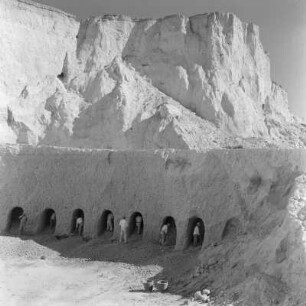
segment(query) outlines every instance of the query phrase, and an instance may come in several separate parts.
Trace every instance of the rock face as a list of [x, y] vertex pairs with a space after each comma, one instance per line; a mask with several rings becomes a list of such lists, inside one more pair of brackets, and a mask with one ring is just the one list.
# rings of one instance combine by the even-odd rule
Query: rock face
[[[80, 23], [66, 13], [25, 0], [0, 0], [0, 143], [43, 145], [48, 146], [0, 146], [0, 219], [1, 231], [6, 231], [13, 218], [13, 208], [21, 206], [30, 217], [26, 228], [34, 233], [41, 229], [45, 219], [45, 209], [54, 209], [57, 215], [56, 234], [68, 234], [72, 229], [74, 209], [82, 209], [85, 216], [85, 235], [96, 236], [101, 228], [101, 215], [104, 209], [112, 209], [116, 219], [124, 213], [132, 220], [133, 212], [142, 212], [145, 226], [144, 235], [150, 239], [156, 238], [165, 216], [172, 216], [177, 226], [176, 249], [184, 249], [190, 242], [194, 218], [201, 218], [205, 227], [204, 243], [199, 258], [202, 266], [183, 288], [192, 290], [202, 284], [211, 284], [216, 293], [222, 287], [237, 300], [242, 297], [246, 305], [304, 305], [306, 272], [305, 237], [306, 208], [305, 183], [306, 160], [304, 150], [257, 149], [271, 146], [304, 147], [306, 143], [306, 125], [290, 114], [286, 92], [271, 80], [269, 59], [260, 42], [258, 26], [242, 22], [232, 14], [204, 14], [188, 18], [176, 15], [155, 20], [149, 19], [137, 20], [122, 16], [106, 16], [87, 19]], [[256, 148], [256, 150], [219, 150], [215, 148], [242, 148]]]
[[119, 236], [118, 221], [125, 214], [129, 223], [136, 211], [143, 215], [145, 240], [158, 240], [159, 230], [166, 217], [172, 216], [176, 225], [176, 249], [180, 250], [190, 246], [193, 232], [191, 225], [192, 219], [201, 218], [205, 229], [203, 243], [199, 258], [202, 265], [200, 271], [189, 278], [184, 270], [181, 279], [172, 280], [172, 287], [177, 281], [183, 289], [194, 293], [200, 286], [209, 284], [215, 295], [220, 293], [221, 288], [229, 295], [235, 293], [244, 305], [280, 305], [287, 306], [305, 304], [306, 256], [305, 252], [306, 226], [306, 154], [305, 150], [254, 149], [242, 150], [210, 150], [206, 152], [196, 152], [188, 150], [125, 151], [58, 148], [24, 146], [0, 147], [0, 231], [5, 231], [10, 223], [14, 206], [22, 208], [28, 216], [26, 230], [35, 233], [43, 228], [46, 209], [53, 209], [57, 215], [55, 234], [62, 235], [71, 233], [75, 209], [82, 209], [84, 214], [84, 235], [94, 237], [100, 233], [103, 211], [112, 210], [115, 220], [115, 237]]
[[[66, 54], [75, 52], [75, 37], [78, 30], [78, 24], [71, 16], [47, 7], [43, 7], [31, 1], [20, 1], [0, 0], [0, 16], [1, 22], [0, 39], [0, 69], [1, 73], [0, 82], [0, 94], [1, 98], [0, 111], [1, 132], [0, 137], [1, 142], [37, 143], [44, 137], [51, 122], [52, 112], [46, 109], [47, 99], [60, 91], [61, 84], [55, 78], [61, 71]], [[2, 131], [6, 131], [5, 135]]]
[[175, 15], [155, 20], [151, 19], [135, 20], [122, 16], [107, 16], [92, 18], [78, 23], [72, 16], [52, 8], [42, 6], [30, 1], [0, 0], [1, 29], [0, 82], [0, 106], [1, 142], [16, 143], [47, 144], [65, 146], [127, 149], [176, 148], [203, 150], [207, 148], [239, 145], [254, 146], [281, 145], [295, 147], [305, 146], [305, 129], [289, 112], [286, 92], [270, 80], [270, 61], [260, 42], [258, 26], [240, 21], [234, 14], [206, 14], [189, 17]]

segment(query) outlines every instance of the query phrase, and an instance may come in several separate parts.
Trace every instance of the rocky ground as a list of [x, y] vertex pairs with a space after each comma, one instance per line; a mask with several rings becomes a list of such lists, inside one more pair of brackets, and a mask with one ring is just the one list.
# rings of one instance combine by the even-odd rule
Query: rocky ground
[[[79, 237], [71, 237], [59, 240], [48, 234], [35, 237], [28, 236], [22, 238], [7, 236], [0, 237], [1, 248], [0, 253], [1, 270], [0, 289], [0, 305], [157, 305], [195, 305], [199, 303], [193, 300], [193, 295], [197, 287], [206, 285], [202, 282], [195, 286], [187, 287], [187, 283], [195, 283], [191, 280], [197, 277], [189, 273], [198, 262], [199, 248], [187, 250], [183, 252], [177, 252], [170, 248], [161, 249], [157, 243], [145, 242], [134, 238], [126, 245], [99, 239], [86, 241]], [[155, 292], [149, 293], [144, 291], [143, 284], [147, 279], [168, 279], [170, 286], [166, 293]], [[216, 292], [212, 292], [212, 302], [208, 305], [228, 305], [224, 296], [218, 297]]]
[[[135, 244], [122, 245], [112, 244], [102, 244], [98, 241], [84, 242], [80, 237], [74, 237], [58, 241], [54, 237], [40, 236], [35, 241], [28, 237], [23, 240], [13, 237], [1, 237], [1, 282], [0, 301], [1, 305], [136, 305], [179, 305], [183, 302], [180, 296], [168, 293], [164, 294], [156, 292], [151, 294], [144, 292], [142, 282], [160, 273], [163, 268], [158, 264], [147, 264], [143, 263], [150, 257], [150, 252], [145, 254], [143, 245]], [[161, 250], [155, 246], [150, 251], [156, 255], [161, 254]], [[64, 256], [55, 250], [59, 249]], [[137, 265], [137, 261], [144, 262]], [[109, 260], [98, 260], [103, 258]]]
[[[182, 252], [178, 252], [169, 247], [163, 249], [156, 243], [143, 241], [134, 237], [128, 244], [120, 244], [101, 239], [86, 241], [79, 237], [73, 236], [59, 240], [51, 235], [42, 235], [38, 236], [26, 236], [21, 239], [17, 237], [7, 236], [0, 237], [1, 248], [0, 253], [1, 272], [0, 287], [0, 305], [130, 305], [197, 305], [201, 303], [194, 300], [194, 293], [205, 288], [211, 288], [211, 301], [203, 305], [215, 306], [236, 305], [251, 305], [242, 292], [245, 284], [240, 283], [245, 270], [241, 262], [225, 267], [225, 261], [231, 262], [230, 257], [238, 258], [240, 254], [234, 254], [231, 241], [227, 241], [222, 245], [209, 247], [206, 252], [212, 259], [205, 265], [201, 264], [198, 258], [200, 248], [191, 248]], [[149, 279], [157, 280], [168, 279], [170, 287], [166, 293], [144, 291], [143, 282]], [[279, 290], [275, 290], [276, 280], [269, 280], [265, 285], [265, 290], [270, 293], [271, 301], [270, 305], [278, 305]], [[234, 274], [237, 282], [225, 285], [220, 273], [232, 280]], [[245, 237], [234, 244], [236, 250], [241, 250]]]

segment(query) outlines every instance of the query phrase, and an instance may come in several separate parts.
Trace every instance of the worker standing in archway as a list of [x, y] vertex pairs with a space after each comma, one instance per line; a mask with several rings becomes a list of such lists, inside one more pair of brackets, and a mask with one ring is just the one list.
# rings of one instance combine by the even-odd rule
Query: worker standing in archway
[[121, 243], [123, 239], [124, 243], [127, 243], [127, 234], [128, 224], [124, 215], [123, 217], [120, 221], [119, 223], [120, 229], [120, 235], [119, 242]]
[[136, 224], [137, 234], [140, 235], [141, 233], [142, 217], [141, 215], [137, 215], [136, 218]]
[[23, 212], [21, 216], [19, 218], [20, 221], [18, 234], [19, 234], [20, 237], [23, 234], [27, 220], [27, 217], [25, 213]]
[[166, 241], [170, 225], [170, 223], [167, 223], [163, 225], [161, 229], [160, 236], [161, 236], [160, 241], [161, 246], [164, 246]]
[[106, 231], [108, 231], [112, 232], [113, 230], [113, 223], [114, 217], [112, 213], [110, 213], [112, 212], [108, 213], [107, 218], [107, 226]]
[[195, 247], [199, 246], [197, 245], [200, 244], [201, 239], [200, 234], [200, 222], [197, 222], [195, 228], [194, 226], [193, 237], [193, 246]]
[[56, 216], [55, 212], [53, 212], [50, 217], [50, 229], [56, 228], [55, 227], [56, 220]]
[[81, 236], [83, 232], [83, 228], [84, 224], [83, 219], [80, 215], [76, 220], [76, 232]]

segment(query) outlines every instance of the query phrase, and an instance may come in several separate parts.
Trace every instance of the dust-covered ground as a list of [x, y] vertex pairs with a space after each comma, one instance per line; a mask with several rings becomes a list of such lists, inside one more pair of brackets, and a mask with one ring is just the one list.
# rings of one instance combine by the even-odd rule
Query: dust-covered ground
[[[205, 288], [211, 291], [210, 302], [202, 305], [211, 306], [229, 306], [304, 305], [302, 301], [297, 302], [287, 295], [285, 283], [264, 273], [252, 271], [244, 266], [241, 255], [250, 244], [250, 237], [244, 236], [234, 240], [228, 239], [219, 245], [212, 245], [200, 253], [200, 248], [190, 248], [184, 251], [175, 251], [170, 247], [161, 248], [157, 242], [149, 242], [136, 236], [132, 237], [127, 244], [120, 244], [116, 241], [112, 241], [107, 237], [90, 240], [75, 236], [58, 239], [51, 235], [41, 235], [37, 236], [25, 236], [21, 238], [10, 236], [0, 236], [0, 305], [111, 305], [186, 305], [193, 306], [201, 304], [193, 299], [194, 293]], [[169, 289], [165, 292], [145, 292], [143, 284], [148, 279], [155, 281], [165, 279], [169, 281]]]
[[[189, 265], [193, 265], [199, 250], [191, 250], [184, 252], [176, 252], [169, 248], [161, 249], [157, 243], [151, 243], [135, 238], [127, 244], [120, 244], [101, 239], [86, 241], [77, 236], [59, 240], [51, 235], [42, 235], [35, 237], [24, 237], [20, 238], [7, 236], [0, 237], [0, 270], [0, 305], [183, 305], [187, 300], [172, 292], [176, 290], [170, 286], [175, 275], [175, 271], [182, 267], [187, 270]], [[154, 292], [150, 293], [144, 291], [143, 282], [151, 278], [156, 280], [165, 278], [169, 280], [170, 287], [167, 293]]]

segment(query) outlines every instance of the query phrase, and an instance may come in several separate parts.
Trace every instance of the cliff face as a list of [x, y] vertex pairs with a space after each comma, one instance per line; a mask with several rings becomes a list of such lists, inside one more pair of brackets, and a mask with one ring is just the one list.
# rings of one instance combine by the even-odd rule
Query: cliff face
[[70, 15], [27, 1], [20, 1], [0, 0], [0, 18], [1, 22], [0, 33], [0, 72], [0, 93], [1, 97], [0, 108], [0, 119], [1, 125], [0, 142], [27, 142], [37, 143], [44, 135], [49, 124], [50, 112], [45, 109], [46, 99], [55, 93], [59, 86], [56, 82], [56, 76], [61, 73], [65, 55], [75, 52], [76, 40], [75, 36], [78, 30], [78, 23]]
[[[202, 150], [206, 148], [241, 144], [245, 146], [263, 146], [268, 145], [305, 146], [305, 134], [289, 112], [287, 96], [284, 90], [270, 81], [270, 62], [260, 43], [258, 26], [241, 22], [235, 15], [214, 13], [194, 16], [189, 18], [177, 15], [154, 20], [150, 19], [136, 20], [121, 16], [106, 16], [87, 19], [79, 24], [72, 16], [48, 7], [43, 7], [33, 2], [0, 0], [1, 27], [0, 32], [1, 64], [0, 86], [1, 102], [0, 106], [1, 142], [43, 144], [105, 148], [163, 148], [167, 147]], [[247, 139], [257, 137], [255, 144]]]
[[84, 213], [84, 236], [94, 237], [98, 235], [103, 211], [112, 210], [115, 220], [115, 238], [119, 236], [118, 222], [124, 214], [130, 222], [134, 212], [139, 212], [143, 215], [145, 241], [153, 239], [158, 242], [159, 231], [165, 217], [172, 216], [176, 224], [176, 250], [187, 248], [193, 238], [190, 223], [196, 217], [202, 219], [205, 230], [202, 247], [195, 267], [179, 267], [176, 277], [171, 278], [172, 290], [177, 293], [192, 294], [200, 288], [208, 286], [214, 294], [226, 299], [228, 303], [215, 301], [215, 305], [229, 305], [229, 301], [239, 298], [240, 305], [262, 306], [271, 305], [305, 305], [306, 253], [306, 149], [286, 150], [273, 149], [223, 150], [210, 150], [200, 153], [188, 150], [162, 150], [128, 151], [22, 146], [0, 146], [0, 231], [6, 231], [11, 210], [15, 207], [22, 207], [28, 216], [27, 229], [33, 233], [39, 232], [45, 209], [53, 209], [56, 213], [56, 234], [70, 234], [74, 209], [82, 209]]

